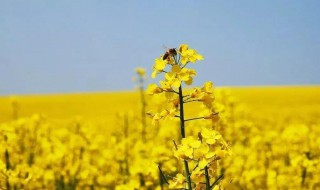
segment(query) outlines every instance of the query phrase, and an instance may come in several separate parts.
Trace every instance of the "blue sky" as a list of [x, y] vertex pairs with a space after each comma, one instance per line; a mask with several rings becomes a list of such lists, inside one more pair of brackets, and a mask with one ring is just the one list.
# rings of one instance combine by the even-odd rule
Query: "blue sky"
[[218, 86], [286, 85], [320, 85], [320, 1], [281, 0], [259, 1], [254, 0], [220, 1], [184, 1], [180, 0], [170, 1], [152, 1], [148, 0], [134, 1], [74, 0], [67, 1], [61, 0], [0, 0], [0, 95], [17, 94], [34, 94], [129, 90], [134, 88], [134, 84], [131, 79], [135, 75], [134, 68], [139, 67], [145, 67], [150, 75], [154, 59], [166, 51], [162, 46], [175, 47], [182, 43], [187, 43], [205, 56], [205, 60], [193, 67], [199, 72], [195, 80], [195, 85], [201, 85], [204, 81], [211, 80]]

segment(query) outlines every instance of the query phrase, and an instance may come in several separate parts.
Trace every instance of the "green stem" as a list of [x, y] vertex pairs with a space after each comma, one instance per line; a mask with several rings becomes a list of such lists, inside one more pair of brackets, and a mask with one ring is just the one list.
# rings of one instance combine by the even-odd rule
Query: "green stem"
[[[180, 125], [181, 137], [184, 138], [185, 138], [185, 124], [184, 115], [183, 98], [182, 87], [180, 84], [179, 89], [179, 94], [180, 110]], [[192, 190], [191, 175], [189, 169], [188, 163], [185, 159], [184, 161], [184, 165], [186, 174], [186, 178], [188, 186], [188, 190]]]
[[[11, 169], [10, 159], [9, 152], [6, 148], [5, 152], [5, 156], [6, 168], [7, 171]], [[9, 181], [9, 175], [6, 180], [6, 186], [7, 190], [10, 190], [11, 188]]]
[[189, 100], [192, 98], [188, 98], [183, 102], [185, 103], [196, 102], [200, 102], [202, 100]]
[[213, 189], [215, 185], [217, 185], [220, 180], [224, 177], [224, 173], [222, 173], [213, 183], [210, 188]]
[[209, 167], [205, 166], [205, 172], [206, 186], [206, 190], [210, 190], [210, 186], [211, 188], [210, 183], [210, 179], [209, 175], [208, 168]]
[[184, 165], [187, 177], [186, 175], [186, 177], [188, 186], [188, 190], [192, 190], [192, 187], [191, 182], [192, 184], [191, 179], [191, 175], [189, 169], [188, 163], [185, 159], [184, 161]]
[[180, 123], [181, 137], [184, 138], [185, 138], [185, 127], [184, 112], [184, 106], [183, 99], [182, 88], [180, 84], [179, 91], [179, 95], [180, 111]]
[[162, 190], [163, 188], [163, 184], [164, 182], [169, 185], [169, 183], [166, 178], [161, 168], [161, 162], [158, 166], [159, 172], [159, 177]]
[[5, 156], [6, 170], [10, 170], [11, 168], [10, 159], [9, 152], [6, 148], [5, 152]]
[[197, 118], [192, 118], [184, 120], [185, 122], [194, 120], [203, 119], [205, 118], [203, 117], [195, 117]]

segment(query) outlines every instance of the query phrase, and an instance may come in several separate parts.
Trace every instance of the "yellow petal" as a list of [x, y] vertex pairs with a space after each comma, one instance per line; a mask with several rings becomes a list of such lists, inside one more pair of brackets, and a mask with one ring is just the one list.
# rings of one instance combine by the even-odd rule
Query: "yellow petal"
[[188, 80], [184, 81], [186, 85], [191, 85], [193, 82], [193, 78], [189, 76]]
[[151, 75], [152, 78], [156, 78], [156, 76], [158, 72], [155, 70], [154, 70]]
[[178, 65], [173, 65], [171, 71], [175, 73], [179, 73], [181, 70], [180, 66]]

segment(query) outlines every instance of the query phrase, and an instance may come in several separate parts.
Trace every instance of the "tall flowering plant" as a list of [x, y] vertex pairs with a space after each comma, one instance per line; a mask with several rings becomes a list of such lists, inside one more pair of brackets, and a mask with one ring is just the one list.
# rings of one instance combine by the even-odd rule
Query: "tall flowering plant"
[[[170, 180], [165, 180], [171, 189], [185, 189], [189, 190], [196, 189], [198, 190], [203, 189], [207, 190], [216, 189], [220, 189], [219, 182], [223, 177], [223, 173], [219, 172], [218, 164], [219, 160], [223, 159], [229, 152], [228, 147], [219, 132], [211, 128], [202, 127], [197, 137], [190, 135], [186, 137], [186, 123], [195, 120], [209, 120], [216, 121], [220, 118], [213, 105], [214, 99], [213, 86], [212, 82], [205, 82], [202, 87], [196, 87], [188, 93], [183, 92], [184, 85], [191, 86], [196, 75], [196, 71], [188, 66], [204, 59], [202, 55], [198, 53], [195, 49], [191, 49], [187, 44], [182, 44], [177, 48], [168, 49], [163, 55], [155, 59], [151, 77], [156, 78], [159, 74], [164, 74], [164, 79], [159, 81], [159, 84], [150, 84], [147, 89], [147, 94], [154, 96], [165, 96], [168, 106], [162, 110], [148, 114], [152, 117], [152, 123], [157, 126], [162, 119], [178, 119], [180, 124], [180, 134], [181, 138], [178, 144], [174, 141], [173, 149], [174, 155], [177, 159], [182, 161], [184, 167], [183, 172], [177, 174]], [[198, 102], [202, 104], [202, 109], [198, 116], [191, 118], [185, 118], [185, 112], [184, 105], [191, 102]], [[160, 167], [163, 178], [166, 178]]]

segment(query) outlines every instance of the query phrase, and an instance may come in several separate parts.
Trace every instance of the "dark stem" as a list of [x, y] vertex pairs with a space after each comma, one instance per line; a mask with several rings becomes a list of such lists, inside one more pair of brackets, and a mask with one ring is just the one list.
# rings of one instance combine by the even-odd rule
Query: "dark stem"
[[186, 67], [188, 63], [186, 63], [182, 68]]
[[168, 91], [165, 92], [172, 92], [170, 93], [180, 94], [172, 89]]
[[185, 103], [196, 102], [200, 102], [202, 100], [191, 100], [187, 99], [183, 102]]
[[[5, 157], [6, 169], [7, 171], [11, 169], [10, 159], [9, 152], [6, 148], [5, 153]], [[9, 177], [7, 177], [6, 180], [6, 186], [7, 190], [10, 190], [11, 188], [9, 181]]]
[[192, 190], [192, 187], [191, 182], [192, 184], [191, 179], [191, 175], [189, 169], [188, 163], [185, 159], [184, 161], [184, 165], [186, 173], [187, 176], [185, 177], [187, 178], [188, 190]]
[[224, 177], [224, 173], [222, 173], [213, 183], [211, 186], [211, 189], [213, 189], [215, 185], [217, 185], [220, 180]]
[[203, 119], [205, 118], [203, 117], [199, 117], [195, 118], [192, 118], [184, 120], [185, 122], [194, 120]]
[[9, 152], [6, 148], [5, 152], [5, 156], [6, 170], [10, 170], [11, 168], [10, 159]]
[[160, 174], [160, 178], [161, 188], [163, 184], [162, 183], [162, 179], [163, 179], [165, 183], [169, 185], [169, 183], [166, 178], [165, 175], [164, 175], [160, 165], [159, 163], [158, 167]]
[[176, 150], [178, 150], [178, 147], [174, 139], [173, 142]]
[[183, 97], [182, 88], [180, 84], [179, 91], [179, 95], [180, 111], [180, 123], [181, 137], [184, 138], [185, 138], [185, 125], [184, 121], [185, 123], [184, 116], [184, 106]]
[[[185, 127], [184, 112], [183, 101], [183, 97], [182, 88], [180, 84], [179, 89], [179, 95], [180, 111], [180, 125], [181, 137], [184, 138], [185, 138]], [[184, 164], [186, 175], [187, 182], [188, 186], [188, 190], [192, 190], [191, 179], [188, 163], [185, 159], [184, 161]]]
[[210, 190], [210, 179], [209, 175], [208, 168], [209, 167], [205, 166], [205, 172], [206, 186], [206, 190]]

